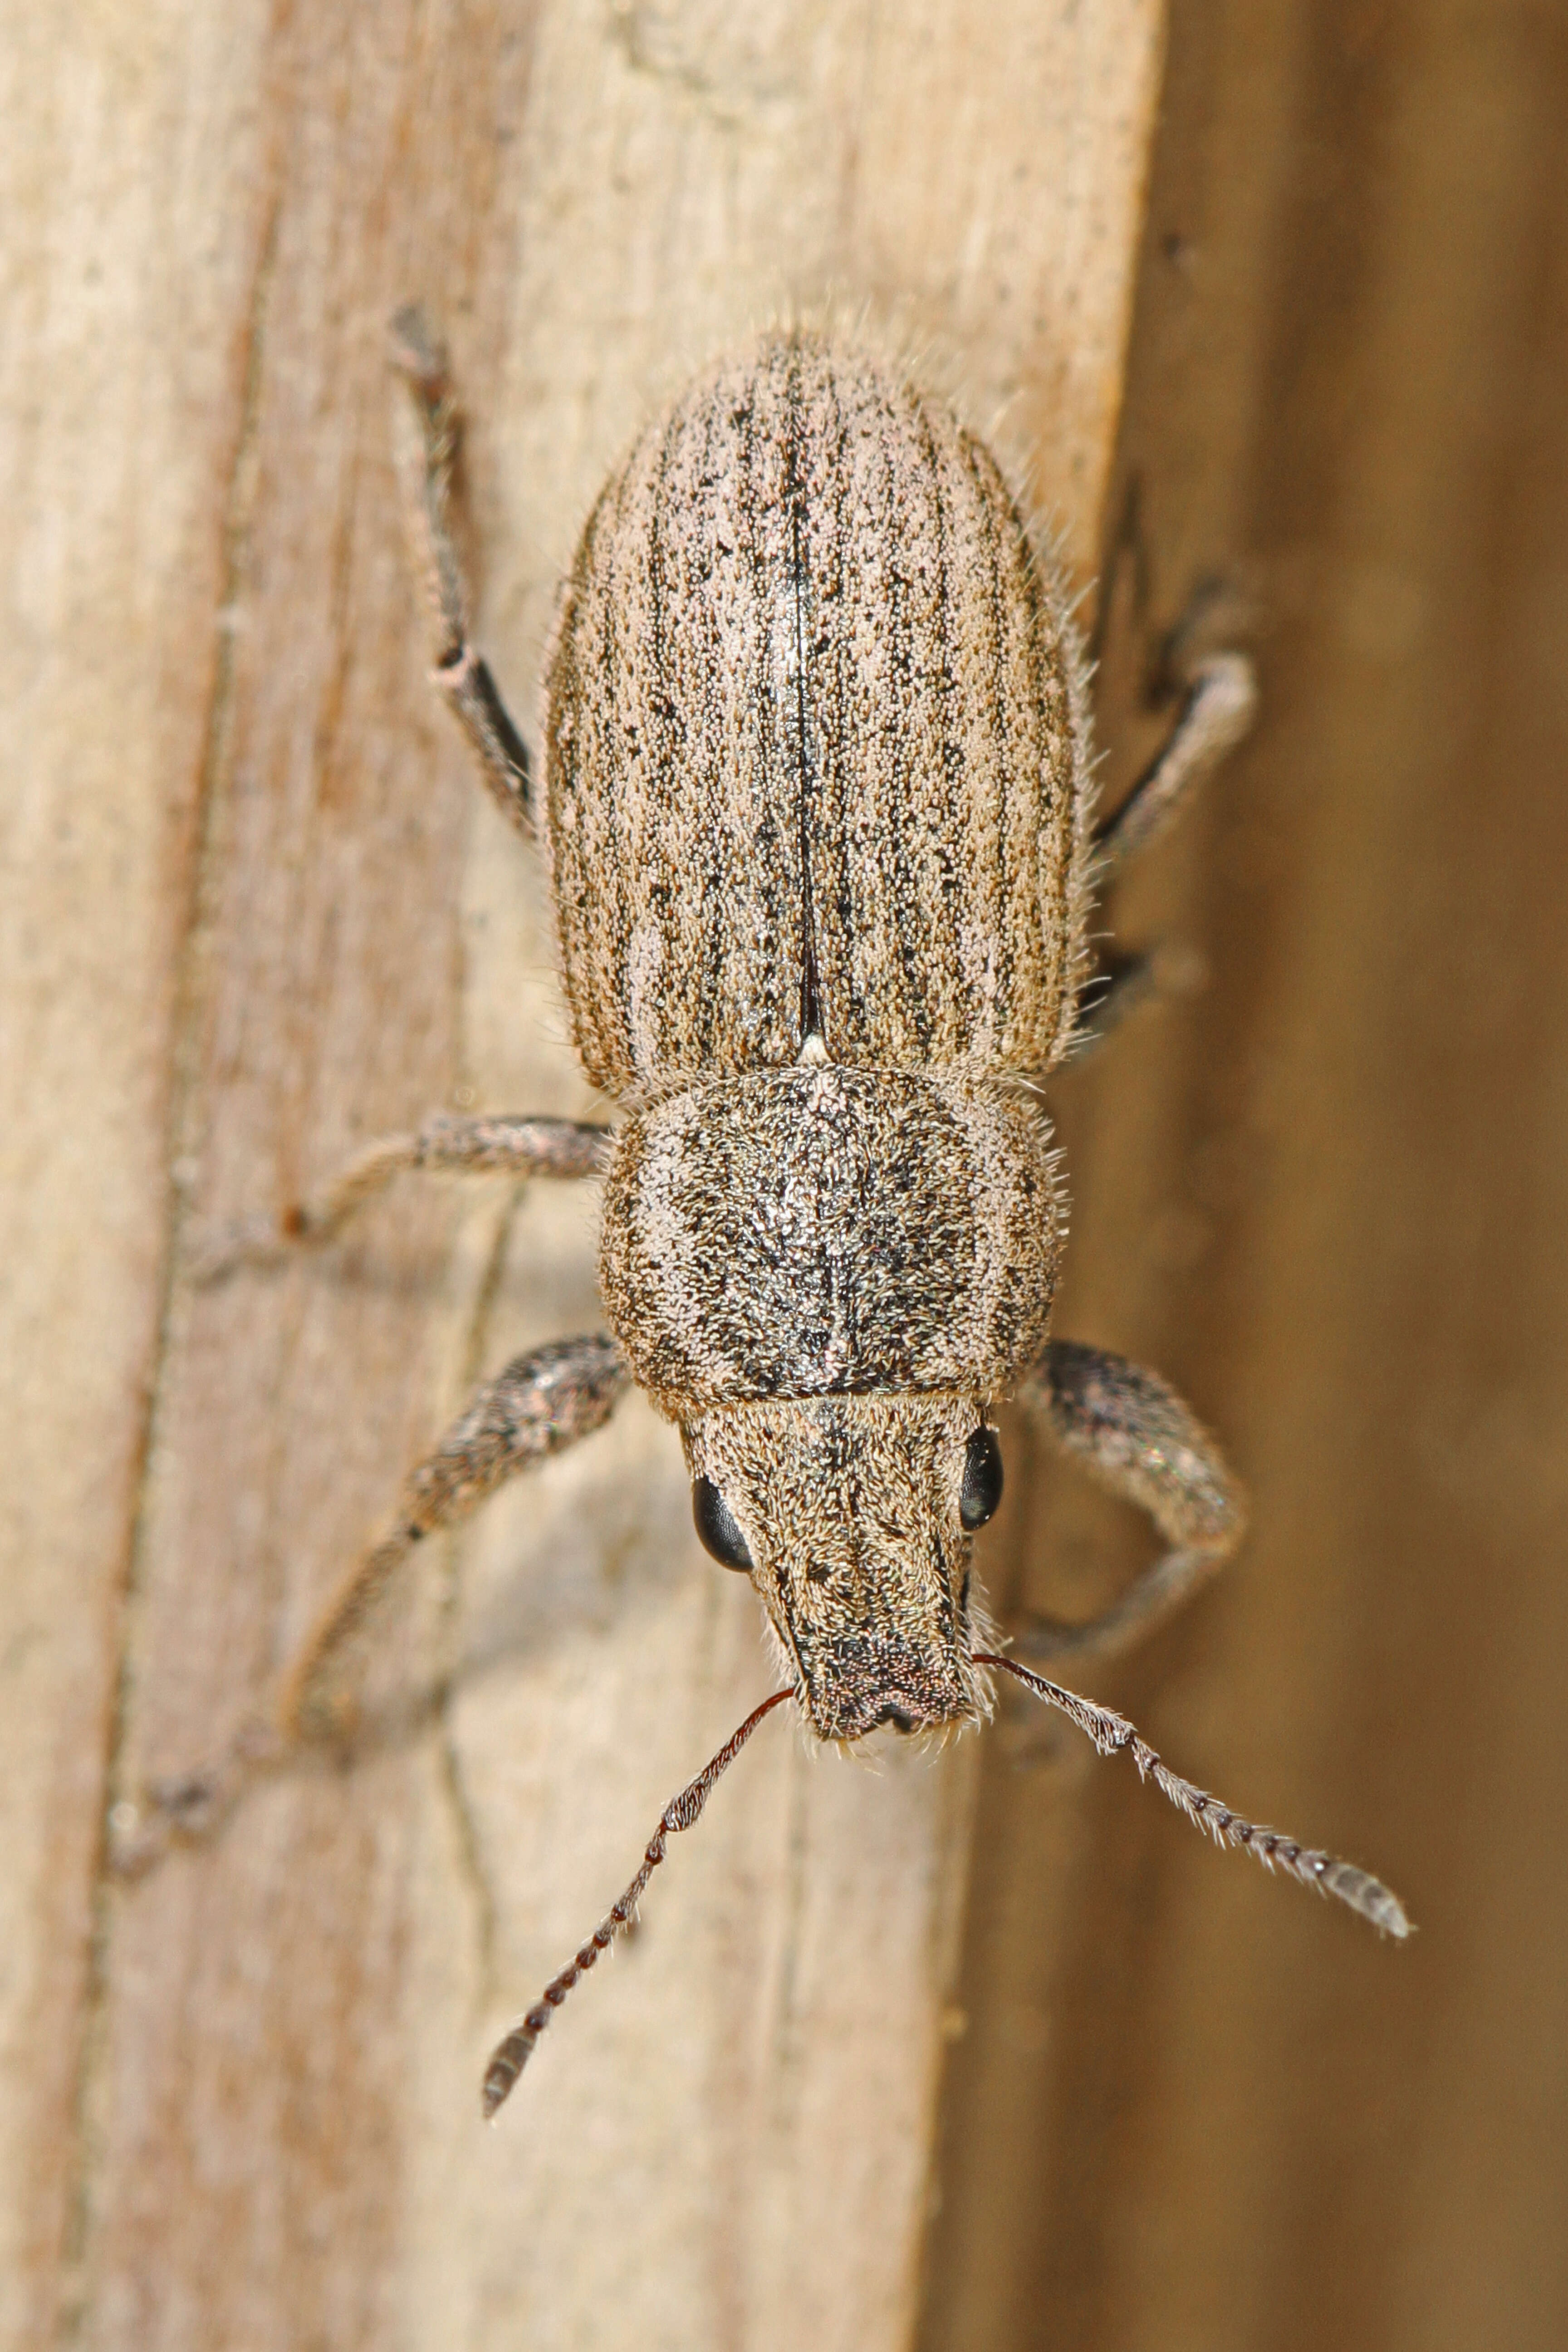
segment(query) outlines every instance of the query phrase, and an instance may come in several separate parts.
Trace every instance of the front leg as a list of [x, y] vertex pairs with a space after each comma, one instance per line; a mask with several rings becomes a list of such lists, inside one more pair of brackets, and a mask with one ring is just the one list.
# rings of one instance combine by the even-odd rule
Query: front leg
[[248, 1782], [305, 1743], [346, 1742], [355, 1727], [355, 1689], [364, 1641], [378, 1605], [410, 1552], [426, 1535], [457, 1523], [510, 1478], [601, 1427], [631, 1383], [630, 1370], [615, 1341], [601, 1336], [549, 1343], [517, 1358], [496, 1380], [484, 1385], [432, 1453], [410, 1473], [387, 1528], [342, 1578], [288, 1673], [270, 1720], [249, 1726], [221, 1763], [152, 1790], [153, 1818], [122, 1835], [114, 1857], [121, 1871], [135, 1874], [157, 1859], [174, 1838], [195, 1841], [211, 1835], [228, 1815]]
[[355, 1156], [319, 1194], [287, 1207], [277, 1221], [257, 1217], [216, 1231], [195, 1245], [193, 1272], [197, 1282], [213, 1282], [242, 1264], [273, 1264], [301, 1246], [319, 1246], [333, 1239], [355, 1213], [404, 1171], [580, 1179], [606, 1171], [614, 1130], [599, 1124], [513, 1116], [461, 1118], [436, 1113], [415, 1132], [380, 1139]]
[[1147, 1511], [1169, 1546], [1108, 1611], [1079, 1625], [1032, 1615], [1018, 1629], [1018, 1648], [1032, 1658], [1116, 1654], [1176, 1611], [1235, 1549], [1246, 1528], [1245, 1501], [1212, 1440], [1179, 1397], [1157, 1376], [1119, 1357], [1070, 1341], [1052, 1340], [1021, 1391], [1020, 1402], [1043, 1411], [1052, 1433], [1064, 1449], [1083, 1458], [1101, 1485]]

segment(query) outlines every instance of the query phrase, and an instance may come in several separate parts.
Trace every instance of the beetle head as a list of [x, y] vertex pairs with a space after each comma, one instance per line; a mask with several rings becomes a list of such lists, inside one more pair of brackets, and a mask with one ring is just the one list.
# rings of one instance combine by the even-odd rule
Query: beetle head
[[984, 1711], [984, 1693], [971, 1663], [970, 1529], [990, 1515], [1000, 1494], [1000, 1457], [978, 1399], [950, 1394], [844, 1396], [744, 1403], [703, 1412], [685, 1426], [700, 1534], [726, 1564], [748, 1570], [784, 1652], [811, 1727], [826, 1740], [854, 1740], [888, 1722], [905, 1731], [970, 1721]]

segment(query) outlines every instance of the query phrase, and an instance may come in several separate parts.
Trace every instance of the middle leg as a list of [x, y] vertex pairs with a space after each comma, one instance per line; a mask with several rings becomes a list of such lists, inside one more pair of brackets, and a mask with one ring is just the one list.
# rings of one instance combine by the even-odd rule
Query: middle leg
[[214, 1232], [195, 1252], [195, 1278], [205, 1283], [217, 1279], [240, 1265], [275, 1263], [301, 1247], [321, 1246], [335, 1237], [353, 1214], [403, 1171], [579, 1179], [605, 1172], [613, 1145], [613, 1129], [592, 1123], [515, 1116], [459, 1118], [437, 1113], [413, 1133], [383, 1138], [358, 1153], [319, 1194], [289, 1206], [276, 1222], [257, 1217]]

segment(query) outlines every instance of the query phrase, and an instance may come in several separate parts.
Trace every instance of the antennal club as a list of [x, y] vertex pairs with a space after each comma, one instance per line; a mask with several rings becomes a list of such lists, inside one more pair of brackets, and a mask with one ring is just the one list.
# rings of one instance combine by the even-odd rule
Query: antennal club
[[485, 2120], [492, 2120], [514, 2086], [541, 2034], [580, 1978], [631, 1924], [638, 1902], [655, 1869], [664, 1861], [668, 1836], [691, 1827], [700, 1817], [713, 1787], [769, 1712], [796, 1695], [789, 1687], [774, 1693], [752, 1712], [708, 1763], [704, 1769], [667, 1805], [635, 1877], [570, 1963], [546, 1987], [541, 1998], [496, 2048], [486, 2070], [481, 2107]]
[[1403, 1940], [1413, 1931], [1399, 1898], [1369, 1874], [1324, 1852], [1305, 1847], [1280, 1832], [1246, 1821], [1211, 1795], [1173, 1772], [1128, 1720], [1079, 1696], [999, 1654], [974, 1654], [973, 1664], [1004, 1670], [1070, 1719], [1089, 1738], [1101, 1756], [1129, 1749], [1142, 1779], [1152, 1780], [1173, 1804], [1221, 1844], [1244, 1848], [1270, 1870], [1278, 1868], [1322, 1894], [1334, 1895], [1381, 1930]]

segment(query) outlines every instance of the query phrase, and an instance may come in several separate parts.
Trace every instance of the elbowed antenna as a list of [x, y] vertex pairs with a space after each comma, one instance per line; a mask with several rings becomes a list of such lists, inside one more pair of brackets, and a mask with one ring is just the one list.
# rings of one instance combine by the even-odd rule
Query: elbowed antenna
[[[974, 1653], [972, 1664], [1005, 1672], [1070, 1718], [1105, 1756], [1130, 1749], [1141, 1778], [1152, 1780], [1169, 1801], [1221, 1844], [1244, 1848], [1270, 1870], [1278, 1868], [1320, 1892], [1333, 1895], [1381, 1930], [1403, 1940], [1413, 1929], [1400, 1900], [1371, 1874], [1321, 1850], [1310, 1849], [1277, 1831], [1250, 1822], [1170, 1769], [1129, 1721], [997, 1653]], [[696, 1823], [714, 1786], [766, 1716], [797, 1693], [788, 1687], [775, 1692], [748, 1716], [699, 1775], [667, 1805], [636, 1875], [589, 1938], [495, 2050], [485, 2073], [482, 2098], [483, 2117], [491, 2121], [509, 2095], [551, 2018], [578, 1981], [631, 1924], [637, 1902], [666, 1853], [668, 1837]]]
[[637, 1905], [655, 1869], [664, 1861], [668, 1835], [690, 1828], [700, 1817], [711, 1790], [765, 1717], [775, 1707], [796, 1695], [791, 1687], [774, 1693], [748, 1716], [698, 1776], [667, 1805], [636, 1876], [571, 1962], [547, 1985], [540, 2000], [498, 2045], [486, 2069], [481, 2108], [486, 2121], [492, 2120], [512, 2089], [545, 2026], [581, 1977], [630, 1925]]
[[1252, 1823], [1173, 1771], [1124, 1717], [1086, 1700], [1000, 1654], [973, 1654], [973, 1664], [1004, 1670], [1070, 1718], [1090, 1738], [1100, 1754], [1109, 1756], [1129, 1748], [1142, 1779], [1152, 1780], [1170, 1801], [1222, 1845], [1238, 1846], [1254, 1854], [1268, 1870], [1278, 1868], [1323, 1894], [1331, 1894], [1383, 1931], [1403, 1940], [1413, 1927], [1397, 1896], [1369, 1874], [1321, 1850], [1308, 1849], [1279, 1832]]

